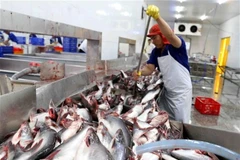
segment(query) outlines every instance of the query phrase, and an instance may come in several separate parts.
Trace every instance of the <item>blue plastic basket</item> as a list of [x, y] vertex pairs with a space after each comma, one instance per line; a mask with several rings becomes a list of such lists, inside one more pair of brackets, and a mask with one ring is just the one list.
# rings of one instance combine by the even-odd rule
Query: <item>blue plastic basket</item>
[[63, 48], [63, 51], [66, 52], [77, 52], [77, 47], [73, 48]]
[[77, 43], [77, 38], [64, 37], [63, 39], [63, 43]]
[[0, 57], [3, 57], [3, 54], [12, 54], [13, 52], [13, 47], [11, 46], [0, 46]]
[[18, 44], [26, 44], [26, 37], [16, 37], [18, 41]]
[[67, 48], [76, 48], [77, 46], [77, 44], [73, 44], [71, 43], [69, 44], [63, 44], [63, 49], [64, 47]]
[[33, 45], [38, 45], [43, 46], [44, 44], [44, 38], [39, 38], [34, 37], [30, 38], [30, 39], [29, 43]]

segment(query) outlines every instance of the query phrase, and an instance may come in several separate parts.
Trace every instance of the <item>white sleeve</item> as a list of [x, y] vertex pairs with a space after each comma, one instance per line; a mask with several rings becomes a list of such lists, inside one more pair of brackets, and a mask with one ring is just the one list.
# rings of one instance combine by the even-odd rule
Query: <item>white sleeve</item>
[[84, 39], [84, 40], [80, 46], [79, 48], [82, 50], [86, 53], [87, 53], [87, 39]]

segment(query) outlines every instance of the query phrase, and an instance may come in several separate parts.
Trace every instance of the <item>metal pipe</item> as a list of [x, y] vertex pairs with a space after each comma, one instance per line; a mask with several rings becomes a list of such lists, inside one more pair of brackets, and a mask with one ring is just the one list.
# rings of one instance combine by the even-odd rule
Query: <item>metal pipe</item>
[[143, 52], [145, 44], [147, 34], [150, 22], [151, 18], [150, 16], [148, 17], [147, 26], [146, 27], [144, 36], [142, 45], [140, 57], [138, 65], [137, 72], [139, 72], [141, 64], [142, 56], [143, 56]]
[[161, 140], [163, 141], [159, 141], [139, 146], [136, 147], [136, 152], [138, 155], [141, 154], [148, 152], [153, 152], [158, 150], [167, 149], [181, 148], [186, 149], [198, 149], [216, 154], [225, 158], [233, 160], [239, 160], [240, 158], [240, 154], [237, 153], [224, 147], [210, 143], [201, 141], [191, 140]]
[[[145, 44], [147, 34], [150, 22], [151, 18], [149, 15], [147, 23], [147, 25], [145, 30], [145, 34], [144, 34], [142, 46], [141, 51], [140, 57], [137, 69], [137, 72], [138, 74], [140, 69], [142, 57], [143, 56], [143, 52]], [[135, 80], [134, 90], [133, 88], [133, 94], [135, 98], [136, 94], [137, 83]]]
[[14, 74], [11, 78], [11, 80], [16, 80], [21, 77], [30, 73], [39, 73], [40, 71], [40, 67], [29, 67], [31, 68], [26, 68], [22, 70], [21, 71]]

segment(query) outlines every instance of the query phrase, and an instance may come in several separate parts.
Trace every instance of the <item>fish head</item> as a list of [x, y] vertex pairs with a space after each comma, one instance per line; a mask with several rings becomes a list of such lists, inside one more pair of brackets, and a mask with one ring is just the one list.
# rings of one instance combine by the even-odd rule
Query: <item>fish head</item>
[[123, 133], [122, 129], [118, 129], [116, 132], [115, 137], [116, 141], [122, 144], [126, 143], [125, 142]]
[[100, 122], [98, 127], [97, 130], [97, 131], [103, 135], [104, 136], [108, 131], [107, 127], [105, 126], [103, 122]]
[[92, 145], [100, 143], [100, 141], [98, 137], [93, 128], [89, 128], [86, 134], [85, 141], [85, 142], [87, 146], [88, 147]]
[[22, 123], [21, 126], [21, 137], [32, 137], [31, 130], [27, 121], [26, 121]]

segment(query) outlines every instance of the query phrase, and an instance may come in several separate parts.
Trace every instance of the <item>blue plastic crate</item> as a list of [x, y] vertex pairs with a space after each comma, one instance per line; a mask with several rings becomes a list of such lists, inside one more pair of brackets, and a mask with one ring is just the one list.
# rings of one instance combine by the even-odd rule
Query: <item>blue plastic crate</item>
[[64, 37], [63, 39], [63, 43], [77, 43], [77, 38]]
[[65, 46], [70, 45], [76, 45], [77, 47], [77, 43], [73, 42], [63, 42], [63, 45], [67, 45]]
[[73, 48], [77, 47], [77, 44], [63, 44], [63, 49], [64, 47], [67, 48]]
[[0, 46], [0, 57], [3, 57], [3, 54], [12, 54], [13, 52], [13, 47], [11, 46]]
[[33, 45], [39, 45], [43, 46], [44, 44], [44, 38], [39, 38], [34, 37], [30, 38], [30, 39], [29, 43]]
[[26, 37], [16, 37], [18, 41], [18, 44], [26, 44]]
[[68, 49], [77, 49], [77, 47], [75, 46], [63, 46], [63, 48]]
[[77, 48], [63, 48], [63, 51], [66, 52], [77, 52]]

